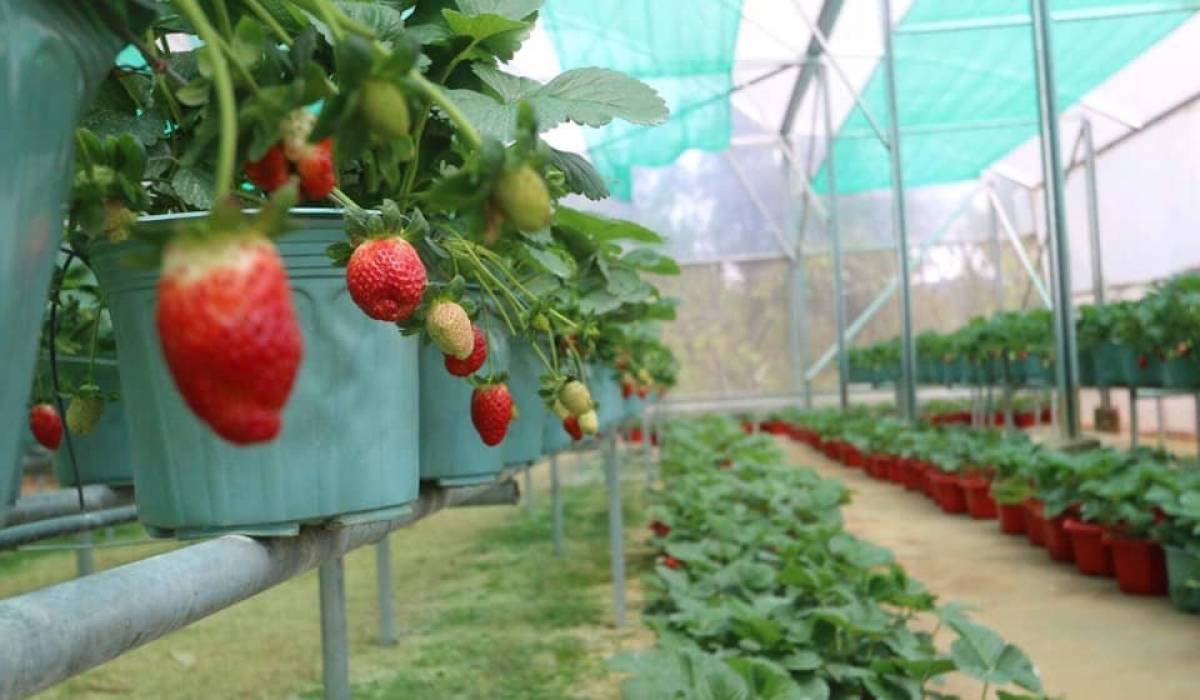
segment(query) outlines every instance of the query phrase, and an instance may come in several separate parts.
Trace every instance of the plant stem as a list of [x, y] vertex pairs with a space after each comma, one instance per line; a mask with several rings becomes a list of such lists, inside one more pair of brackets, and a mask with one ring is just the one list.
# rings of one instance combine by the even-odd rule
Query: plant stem
[[278, 22], [261, 4], [258, 0], [242, 0], [245, 5], [279, 38], [281, 42], [290, 47], [293, 43], [293, 40], [283, 27]]
[[225, 0], [213, 0], [213, 4], [216, 10], [221, 27], [224, 33], [229, 36], [233, 36], [233, 28], [227, 6]]
[[95, 384], [94, 372], [96, 356], [98, 337], [102, 314], [102, 307], [98, 305], [96, 311], [96, 317], [93, 326], [90, 344], [89, 356], [88, 379], [88, 384]]
[[227, 196], [232, 186], [237, 146], [237, 118], [232, 79], [224, 55], [220, 49], [220, 37], [195, 0], [172, 0], [178, 11], [193, 25], [202, 41], [211, 48], [210, 55], [218, 101], [220, 129], [218, 158], [215, 174], [215, 200]]
[[259, 87], [249, 70], [239, 59], [229, 43], [223, 38], [219, 38], [220, 45], [220, 49], [227, 54], [227, 58], [242, 78], [257, 96], [260, 92]]
[[329, 197], [338, 203], [342, 204], [346, 208], [360, 209], [361, 207], [348, 195], [338, 187], [334, 187]]
[[464, 138], [471, 147], [477, 148], [482, 145], [482, 140], [477, 130], [469, 120], [439, 87], [414, 68], [409, 73], [410, 78], [434, 104], [441, 108], [457, 127]]
[[986, 700], [990, 686], [990, 682], [985, 682], [983, 688], [980, 698], [980, 700]]

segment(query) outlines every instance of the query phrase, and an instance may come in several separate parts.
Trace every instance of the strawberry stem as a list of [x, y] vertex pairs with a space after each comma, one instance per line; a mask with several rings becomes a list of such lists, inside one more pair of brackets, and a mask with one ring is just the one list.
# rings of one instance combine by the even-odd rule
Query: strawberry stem
[[461, 134], [470, 146], [478, 149], [482, 144], [482, 140], [478, 132], [470, 121], [457, 106], [438, 86], [430, 81], [414, 67], [409, 74], [410, 78], [434, 104], [441, 108], [451, 120], [459, 129]]
[[245, 5], [279, 38], [282, 43], [290, 47], [293, 43], [293, 40], [287, 32], [277, 21], [261, 4], [258, 0], [242, 0]]
[[237, 116], [232, 79], [223, 53], [220, 48], [221, 38], [195, 0], [172, 0], [177, 9], [195, 28], [200, 38], [210, 49], [209, 54], [213, 71], [213, 78], [218, 100], [219, 120], [219, 149], [215, 175], [215, 188], [214, 199], [219, 200], [227, 196], [232, 186], [237, 146]]

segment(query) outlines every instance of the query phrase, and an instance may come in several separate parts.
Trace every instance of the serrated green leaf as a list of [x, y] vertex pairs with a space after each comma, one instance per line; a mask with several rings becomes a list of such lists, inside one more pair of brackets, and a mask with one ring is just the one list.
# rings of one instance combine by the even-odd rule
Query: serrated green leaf
[[622, 256], [621, 260], [627, 264], [644, 271], [662, 275], [677, 275], [681, 272], [678, 263], [670, 257], [646, 248], [639, 248], [630, 251]]
[[994, 631], [961, 617], [955, 617], [946, 621], [959, 636], [951, 645], [950, 652], [951, 657], [961, 671], [978, 680], [996, 685], [1016, 684], [1028, 690], [1041, 692], [1041, 683], [1030, 661], [1023, 651], [1011, 644], [1006, 643]]
[[211, 173], [193, 166], [182, 166], [174, 174], [171, 181], [171, 185], [177, 195], [186, 203], [199, 210], [206, 210], [211, 208], [213, 201], [215, 189]]
[[464, 14], [471, 15], [492, 14], [515, 20], [522, 20], [539, 11], [545, 0], [458, 0], [458, 6]]
[[583, 211], [560, 205], [555, 210], [554, 223], [559, 226], [569, 228], [596, 241], [607, 242], [626, 240], [655, 244], [664, 242], [663, 238], [649, 229], [636, 223]]
[[335, 4], [352, 19], [371, 28], [378, 39], [389, 44], [403, 36], [405, 30], [403, 16], [399, 10], [391, 6], [374, 1], [346, 0], [336, 0]]
[[564, 184], [568, 192], [579, 194], [593, 201], [607, 198], [610, 194], [608, 187], [598, 172], [588, 160], [579, 154], [549, 148], [548, 165], [559, 170], [563, 173], [565, 180]]
[[557, 251], [552, 249], [548, 250], [526, 245], [526, 252], [546, 271], [562, 279], [567, 279], [574, 273], [575, 269], [573, 262]]
[[518, 20], [514, 20], [495, 14], [489, 14], [467, 15], [453, 10], [445, 9], [442, 13], [447, 25], [452, 33], [456, 35], [469, 37], [478, 43], [498, 35], [516, 30], [527, 29], [529, 25]]

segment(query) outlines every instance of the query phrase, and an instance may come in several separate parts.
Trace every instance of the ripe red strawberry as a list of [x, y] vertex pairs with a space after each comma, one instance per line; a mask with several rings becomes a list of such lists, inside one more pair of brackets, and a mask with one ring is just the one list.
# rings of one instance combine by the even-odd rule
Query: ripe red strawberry
[[454, 376], [465, 377], [470, 375], [477, 371], [485, 363], [488, 353], [486, 335], [478, 325], [472, 324], [474, 343], [472, 352], [467, 358], [461, 360], [451, 355], [445, 355], [445, 366], [448, 372]]
[[334, 170], [331, 138], [326, 138], [321, 141], [308, 147], [295, 163], [297, 171], [300, 177], [300, 188], [304, 197], [309, 200], [321, 200], [328, 196], [336, 185], [336, 175]]
[[655, 520], [649, 526], [654, 535], [658, 537], [666, 537], [671, 531], [671, 527], [661, 521]]
[[1143, 369], [1149, 366], [1149, 358], [1144, 355], [1139, 356], [1137, 361], [1138, 367]]
[[670, 555], [666, 555], [662, 557], [662, 562], [665, 567], [675, 570], [683, 567], [684, 563], [680, 560]]
[[273, 192], [286, 183], [290, 175], [288, 162], [282, 150], [278, 145], [273, 145], [259, 161], [247, 163], [245, 167], [245, 173], [254, 185], [269, 193]]
[[643, 385], [638, 387], [637, 390], [638, 397], [641, 399], [646, 399], [648, 391], [647, 387]]
[[295, 380], [302, 354], [302, 341], [285, 271], [276, 249], [268, 240], [254, 233], [235, 234], [216, 237], [176, 239], [166, 247], [158, 292], [156, 322], [163, 353], [176, 385], [188, 406], [221, 437], [240, 445], [272, 440], [280, 430], [280, 415]]
[[378, 320], [396, 322], [406, 320], [419, 305], [427, 283], [426, 271], [415, 248], [398, 235], [385, 238], [368, 239], [355, 249], [347, 265], [346, 274], [347, 286], [354, 301], [369, 317]]
[[628, 381], [623, 381], [621, 384], [621, 389], [622, 397], [626, 399], [630, 398], [634, 391], [634, 386], [632, 382]]
[[63, 436], [63, 424], [57, 409], [50, 403], [41, 403], [32, 407], [29, 414], [29, 425], [32, 432], [39, 443], [50, 450], [57, 450]]
[[578, 441], [582, 439], [583, 435], [582, 430], [579, 424], [577, 416], [571, 415], [562, 420], [564, 429], [574, 441]]
[[485, 445], [492, 446], [498, 445], [504, 440], [509, 425], [513, 419], [513, 402], [507, 386], [502, 384], [490, 384], [478, 387], [472, 392], [471, 411], [472, 422]]

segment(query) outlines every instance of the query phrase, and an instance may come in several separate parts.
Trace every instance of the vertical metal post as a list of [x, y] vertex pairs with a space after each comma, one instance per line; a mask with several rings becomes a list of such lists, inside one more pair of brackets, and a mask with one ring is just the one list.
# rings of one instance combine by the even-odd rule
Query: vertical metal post
[[641, 417], [642, 438], [641, 451], [647, 489], [652, 488], [654, 481], [654, 467], [652, 459], [652, 426], [649, 409], [644, 408]]
[[911, 278], [904, 190], [902, 153], [897, 99], [890, 0], [879, 0], [882, 15], [884, 52], [883, 61], [887, 100], [888, 138], [887, 146], [890, 156], [892, 191], [892, 217], [898, 240], [898, 255], [900, 284], [902, 333], [900, 414], [910, 423], [915, 423], [917, 418], [915, 381], [916, 375], [916, 362], [913, 332], [913, 318], [911, 300]]
[[533, 507], [533, 491], [531, 471], [532, 469], [532, 464], [526, 464], [523, 473], [524, 505], [524, 510], [527, 515], [532, 513]]
[[379, 636], [378, 643], [383, 646], [391, 646], [396, 644], [395, 616], [390, 551], [390, 537], [386, 534], [382, 540], [374, 545], [376, 563], [377, 585], [377, 610], [379, 618]]
[[1130, 442], [1131, 449], [1137, 447], [1139, 442], [1139, 428], [1138, 411], [1137, 388], [1132, 386], [1128, 389], [1129, 397], [1129, 403], [1130, 417], [1129, 421], [1131, 433]]
[[848, 387], [850, 368], [845, 336], [846, 308], [843, 273], [842, 247], [838, 219], [838, 200], [834, 148], [835, 137], [834, 133], [827, 67], [823, 64], [818, 66], [817, 75], [821, 92], [826, 147], [825, 170], [829, 201], [827, 226], [831, 243], [834, 296], [834, 321], [837, 349], [839, 406], [842, 411], [847, 410], [849, 402]]
[[1013, 404], [1013, 388], [1010, 383], [1006, 382], [1003, 388], [1003, 400], [1004, 424], [1006, 433], [1012, 433], [1014, 429]]
[[78, 534], [76, 539], [78, 546], [75, 551], [76, 559], [77, 577], [83, 577], [93, 574], [95, 569], [94, 560], [93, 536], [91, 531], [85, 531]]
[[558, 463], [557, 455], [551, 455], [549, 461], [552, 508], [553, 534], [554, 553], [558, 556], [562, 556], [565, 551], [564, 522], [564, 512], [560, 487]]
[[995, 202], [989, 197], [989, 208], [991, 227], [991, 241], [992, 251], [996, 272], [994, 279], [994, 288], [996, 311], [1003, 311], [1005, 304], [1005, 293], [1003, 271], [1003, 247], [1001, 243], [999, 227], [999, 217], [995, 207]]
[[1077, 361], [1070, 270], [1070, 260], [1063, 192], [1063, 174], [1059, 136], [1049, 7], [1048, 0], [1030, 0], [1041, 131], [1046, 217], [1054, 270], [1054, 309], [1058, 398], [1060, 409], [1060, 433], [1064, 438], [1073, 439], [1078, 437], [1080, 428], [1077, 382]]
[[347, 633], [343, 560], [339, 557], [321, 565], [318, 572], [322, 645], [323, 695], [324, 700], [350, 700]]
[[610, 562], [613, 591], [614, 619], [616, 627], [620, 628], [624, 626], [626, 609], [625, 592], [625, 564], [623, 548], [623, 521], [621, 493], [616, 454], [616, 443], [615, 434], [610, 433], [606, 440], [604, 458], [605, 474], [608, 493], [608, 512], [610, 551]]
[[[1105, 294], [1098, 203], [1098, 192], [1093, 131], [1091, 120], [1084, 116], [1081, 122], [1081, 136], [1084, 152], [1086, 194], [1093, 293], [1095, 306], [1100, 307], [1106, 303]], [[1106, 410], [1111, 409], [1111, 395], [1108, 387], [1100, 387], [1101, 406]]]
[[1165, 420], [1164, 401], [1162, 395], [1155, 396], [1156, 424], [1156, 431], [1158, 447], [1164, 450], [1166, 443], [1166, 431]]
[[1196, 394], [1194, 397], [1194, 414], [1195, 432], [1197, 443], [1197, 454], [1200, 455], [1200, 394]]
[[812, 381], [806, 378], [804, 384], [804, 409], [813, 409], [813, 402]]

